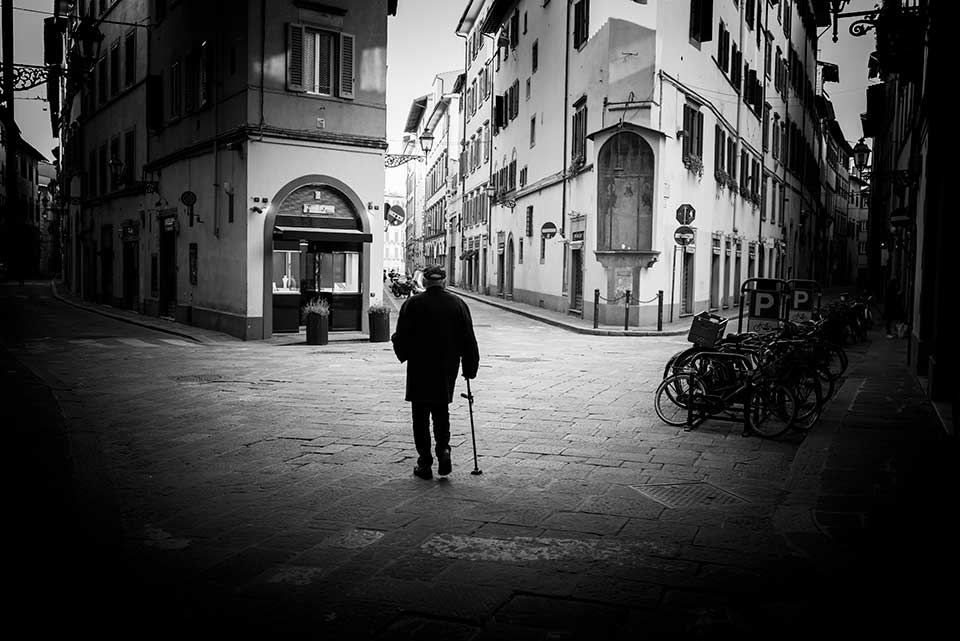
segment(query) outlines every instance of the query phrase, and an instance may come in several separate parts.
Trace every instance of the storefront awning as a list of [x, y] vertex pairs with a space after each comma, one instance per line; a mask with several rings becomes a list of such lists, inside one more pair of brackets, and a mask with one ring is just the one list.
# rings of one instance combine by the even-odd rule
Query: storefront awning
[[305, 227], [274, 226], [274, 238], [285, 240], [303, 240], [312, 241], [366, 243], [372, 242], [372, 234], [357, 230], [343, 229], [329, 229]]

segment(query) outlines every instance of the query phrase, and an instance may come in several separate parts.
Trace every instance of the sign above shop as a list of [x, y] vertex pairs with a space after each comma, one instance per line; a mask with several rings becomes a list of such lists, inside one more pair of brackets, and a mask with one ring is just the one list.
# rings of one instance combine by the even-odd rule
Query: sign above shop
[[326, 205], [315, 203], [305, 203], [303, 206], [303, 213], [311, 214], [330, 215], [335, 215], [335, 205]]
[[694, 221], [696, 213], [696, 210], [689, 204], [684, 203], [679, 206], [676, 211], [676, 220], [682, 225], [688, 225]]
[[675, 230], [674, 235], [675, 242], [679, 245], [682, 246], [690, 245], [695, 240], [695, 232], [690, 226], [682, 225]]
[[583, 241], [585, 232], [583, 231], [574, 231], [572, 234], [572, 241]]
[[541, 230], [541, 236], [546, 239], [550, 239], [554, 237], [557, 232], [557, 228], [555, 224], [551, 222], [547, 222], [542, 225]]

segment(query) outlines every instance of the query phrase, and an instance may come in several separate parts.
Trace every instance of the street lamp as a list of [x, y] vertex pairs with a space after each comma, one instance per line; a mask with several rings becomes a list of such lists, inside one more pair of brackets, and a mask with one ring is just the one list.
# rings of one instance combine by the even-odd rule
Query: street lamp
[[126, 169], [125, 163], [115, 156], [108, 161], [108, 168], [110, 172], [111, 184], [115, 188], [123, 182], [129, 187], [135, 188], [145, 193], [153, 193], [158, 191], [159, 184], [158, 181], [141, 181], [129, 179], [124, 181]]
[[429, 153], [433, 145], [434, 137], [431, 133], [426, 131], [420, 135], [420, 144], [423, 151], [426, 156]]
[[853, 147], [854, 163], [856, 168], [861, 172], [866, 168], [871, 150], [865, 143], [863, 137], [861, 137], [858, 143]]

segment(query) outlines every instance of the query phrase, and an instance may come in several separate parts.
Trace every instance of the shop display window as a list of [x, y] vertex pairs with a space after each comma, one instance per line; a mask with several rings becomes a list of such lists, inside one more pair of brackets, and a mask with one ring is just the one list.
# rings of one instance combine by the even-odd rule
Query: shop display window
[[337, 293], [360, 293], [359, 280], [359, 252], [325, 252], [319, 254], [319, 291]]
[[294, 250], [289, 251], [279, 250], [274, 250], [273, 255], [273, 292], [278, 293], [298, 293], [300, 289], [300, 250]]

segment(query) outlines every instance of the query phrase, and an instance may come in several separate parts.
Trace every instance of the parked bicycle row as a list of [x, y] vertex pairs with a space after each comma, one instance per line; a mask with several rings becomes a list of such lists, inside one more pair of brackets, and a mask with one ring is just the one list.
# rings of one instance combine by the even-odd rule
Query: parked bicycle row
[[744, 423], [744, 434], [773, 438], [792, 430], [809, 431], [820, 418], [824, 405], [834, 394], [838, 380], [847, 367], [847, 357], [842, 346], [833, 341], [841, 307], [832, 308], [826, 316], [820, 310], [821, 290], [814, 281], [785, 281], [778, 279], [749, 279], [742, 285], [737, 333], [724, 336], [729, 319], [705, 312], [694, 317], [688, 338], [694, 345], [673, 355], [665, 365], [663, 379], [655, 393], [655, 408], [659, 418], [668, 424], [693, 429], [711, 418]]

